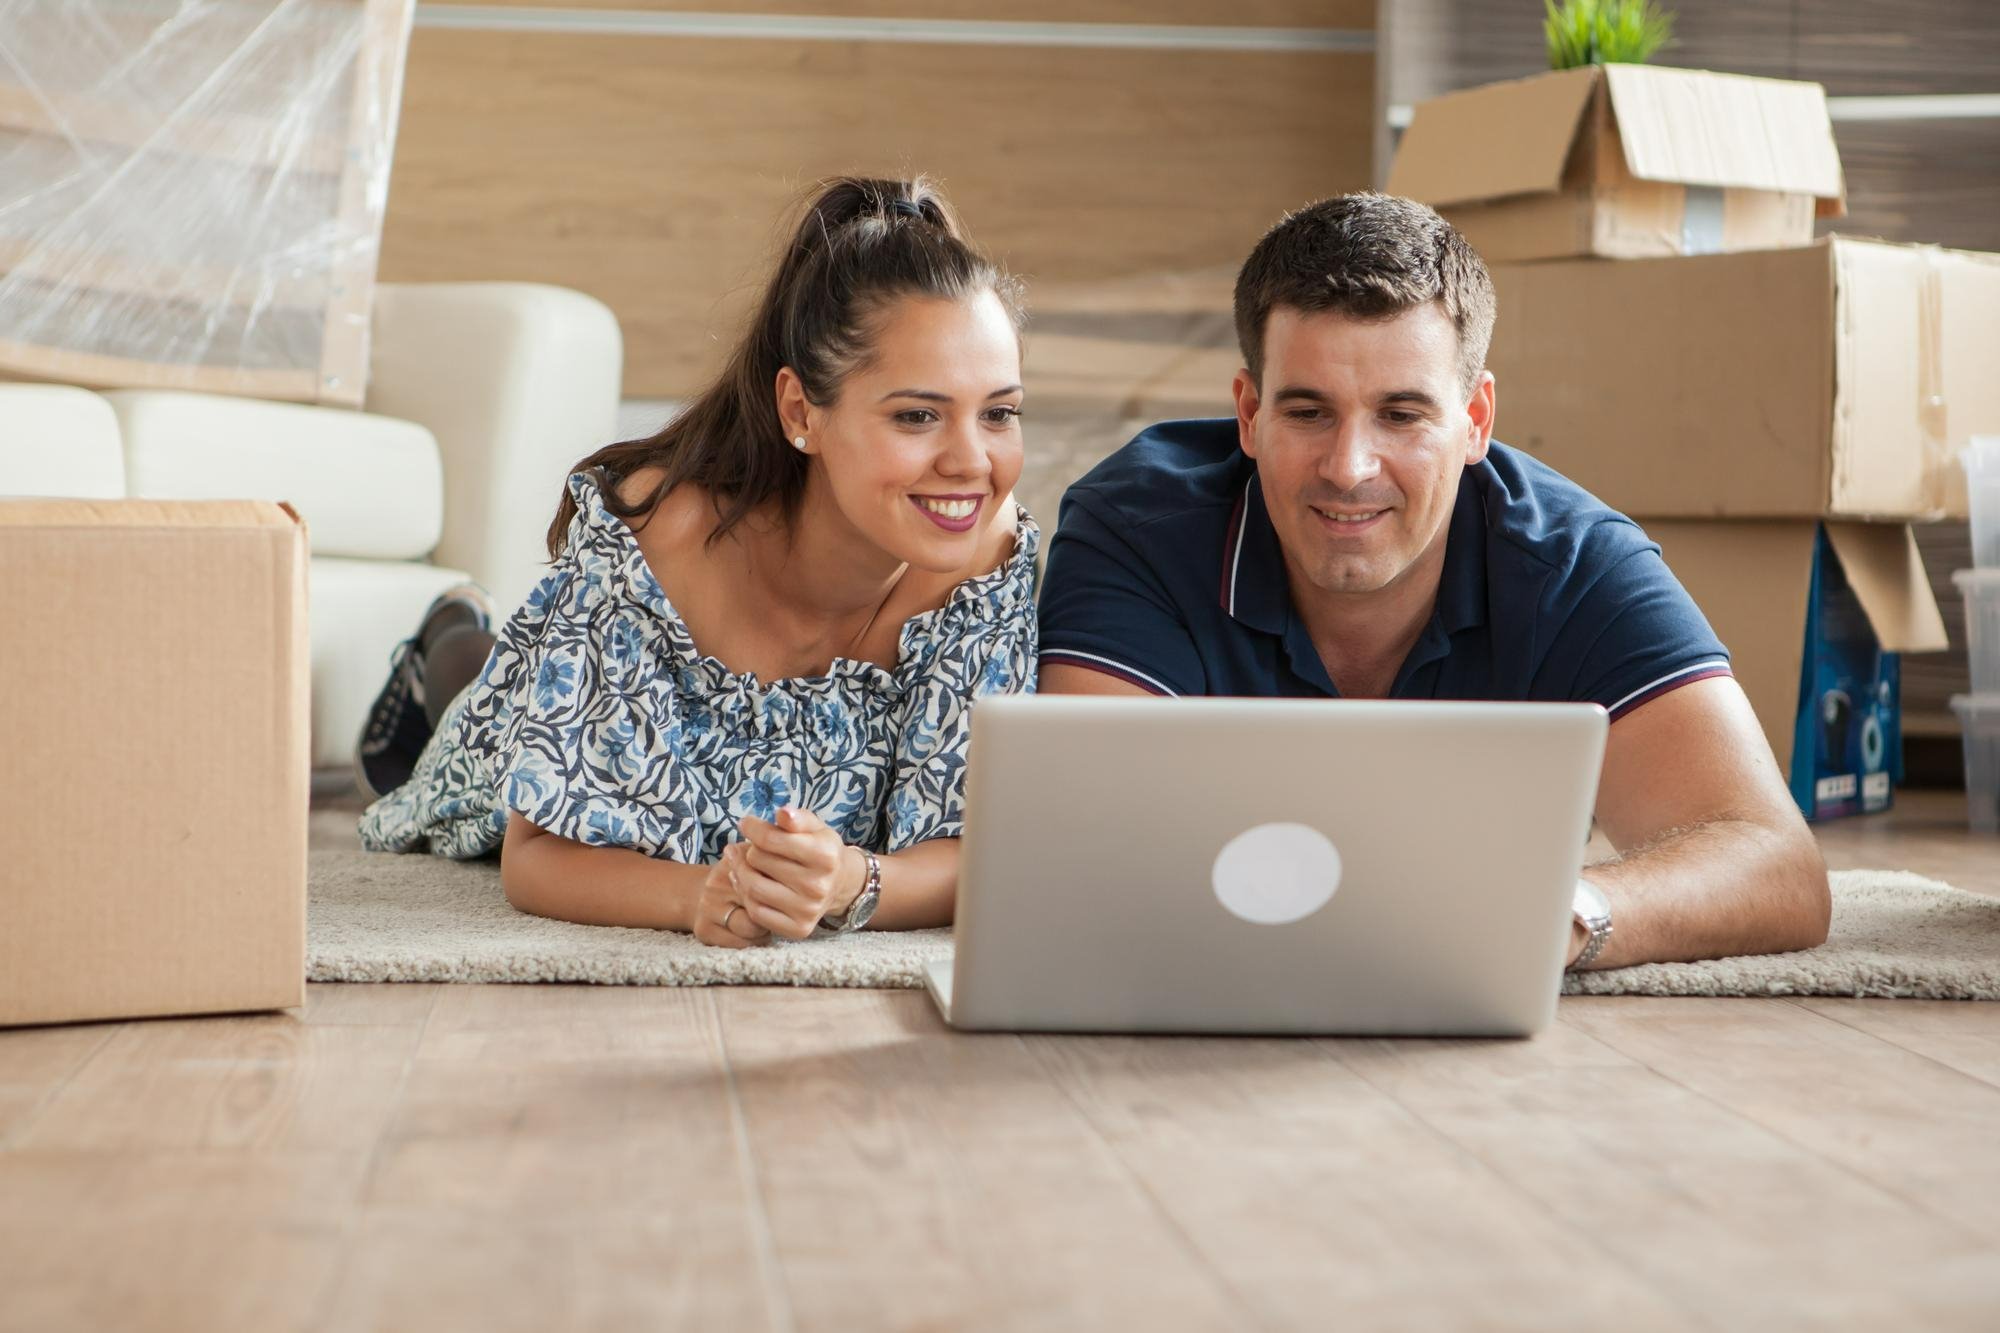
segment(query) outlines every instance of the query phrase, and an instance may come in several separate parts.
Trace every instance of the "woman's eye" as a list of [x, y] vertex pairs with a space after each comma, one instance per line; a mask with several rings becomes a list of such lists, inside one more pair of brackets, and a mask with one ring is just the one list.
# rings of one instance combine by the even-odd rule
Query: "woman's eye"
[[1019, 418], [1023, 415], [1020, 408], [1011, 406], [1001, 406], [989, 410], [985, 415], [991, 424], [1004, 425], [1015, 419]]
[[936, 419], [936, 414], [928, 409], [910, 409], [896, 414], [895, 420], [905, 425], [921, 425], [928, 424]]

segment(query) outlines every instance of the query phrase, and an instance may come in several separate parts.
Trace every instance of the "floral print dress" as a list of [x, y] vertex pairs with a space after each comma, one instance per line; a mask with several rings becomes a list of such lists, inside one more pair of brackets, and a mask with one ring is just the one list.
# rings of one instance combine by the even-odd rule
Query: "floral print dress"
[[896, 668], [838, 658], [825, 676], [762, 682], [701, 654], [652, 572], [630, 527], [603, 504], [606, 477], [595, 471], [574, 474], [567, 484], [578, 505], [565, 552], [503, 629], [479, 679], [448, 706], [407, 783], [370, 805], [359, 823], [364, 846], [379, 851], [427, 850], [462, 860], [498, 850], [511, 809], [552, 833], [589, 845], [625, 847], [692, 865], [717, 861], [744, 814], [769, 819], [785, 803], [814, 811], [851, 844], [887, 853], [961, 834], [971, 703], [984, 694], [1032, 691], [1037, 647], [1032, 583], [1038, 528], [1022, 514], [1012, 555], [999, 569], [962, 583], [944, 606], [905, 623]]

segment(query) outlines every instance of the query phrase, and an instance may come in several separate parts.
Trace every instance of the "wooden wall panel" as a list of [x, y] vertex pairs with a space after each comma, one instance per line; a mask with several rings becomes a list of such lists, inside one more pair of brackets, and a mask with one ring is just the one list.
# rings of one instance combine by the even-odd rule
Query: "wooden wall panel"
[[988, 0], [425, 0], [426, 7], [439, 9], [465, 4], [495, 7], [818, 16], [846, 18], [906, 18], [938, 20], [1105, 23], [1353, 29], [1373, 29], [1377, 0], [1009, 0], [1003, 4]]
[[[1869, 95], [2000, 92], [2000, 9], [1990, 0], [1896, 0], [1888, 5], [1875, 0], [1790, 0], [1795, 14], [1796, 52], [1790, 76], [1823, 82], [1831, 95]], [[1726, 12], [1713, 21], [1726, 31]], [[1721, 8], [1723, 0], [1704, 0]]]
[[688, 393], [717, 365], [777, 241], [777, 219], [812, 181], [833, 172], [922, 170], [940, 178], [979, 239], [1019, 274], [1058, 284], [1234, 264], [1287, 207], [1369, 182], [1373, 107], [1373, 57], [1324, 51], [1226, 52], [632, 37], [421, 29], [414, 37], [381, 266], [384, 281], [517, 278], [575, 286], [611, 303], [627, 333], [627, 394], [667, 397]]
[[1848, 184], [1848, 216], [1823, 224], [1823, 230], [2000, 252], [2000, 117], [1995, 119], [1858, 121], [1836, 123], [1836, 138]]

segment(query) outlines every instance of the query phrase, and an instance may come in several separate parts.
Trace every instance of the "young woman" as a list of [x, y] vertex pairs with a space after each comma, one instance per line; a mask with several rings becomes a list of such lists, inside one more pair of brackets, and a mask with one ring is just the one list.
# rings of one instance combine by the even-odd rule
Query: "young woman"
[[369, 848], [474, 857], [500, 849], [503, 887], [517, 909], [576, 922], [679, 929], [726, 948], [831, 930], [945, 925], [953, 916], [970, 703], [981, 694], [1032, 689], [1037, 642], [1031, 589], [1038, 529], [1010, 498], [1022, 464], [1019, 296], [1015, 285], [969, 244], [946, 201], [923, 181], [841, 179], [825, 185], [794, 232], [745, 336], [718, 381], [654, 437], [600, 449], [575, 470], [549, 535], [552, 569], [494, 640], [476, 589], [442, 596], [402, 652], [361, 744], [357, 767], [376, 799], [360, 821]]

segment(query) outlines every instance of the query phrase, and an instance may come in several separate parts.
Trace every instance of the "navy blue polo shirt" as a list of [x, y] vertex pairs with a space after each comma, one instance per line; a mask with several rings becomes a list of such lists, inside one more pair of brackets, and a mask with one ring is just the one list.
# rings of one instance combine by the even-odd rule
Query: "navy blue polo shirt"
[[[1041, 660], [1102, 670], [1158, 694], [1307, 697], [1338, 694], [1289, 595], [1286, 567], [1252, 461], [1239, 450], [1235, 419], [1171, 421], [1146, 430], [1068, 489], [1051, 545], [1040, 605]], [[1394, 679], [1392, 698], [1595, 702], [1617, 716], [1684, 683], [1729, 672], [1728, 653], [1640, 527], [1548, 467], [1496, 441], [1484, 461], [1464, 471], [1451, 520], [1434, 613]]]

